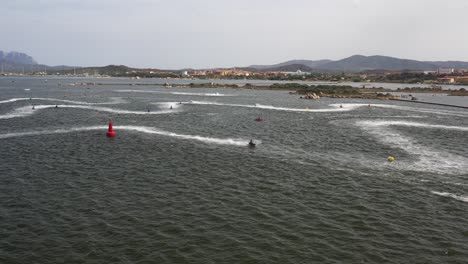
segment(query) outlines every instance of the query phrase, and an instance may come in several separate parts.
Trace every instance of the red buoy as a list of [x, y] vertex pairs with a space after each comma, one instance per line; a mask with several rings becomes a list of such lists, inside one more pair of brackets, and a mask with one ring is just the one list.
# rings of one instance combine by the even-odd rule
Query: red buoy
[[113, 127], [112, 120], [110, 120], [108, 128], [108, 132], [106, 133], [107, 137], [115, 137], [116, 134], [115, 133], [113, 130]]

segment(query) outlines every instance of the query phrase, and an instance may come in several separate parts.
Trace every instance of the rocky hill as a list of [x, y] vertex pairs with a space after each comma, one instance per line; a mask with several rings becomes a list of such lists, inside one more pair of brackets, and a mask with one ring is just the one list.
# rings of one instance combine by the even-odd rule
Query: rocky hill
[[10, 64], [29, 65], [34, 65], [38, 63], [30, 56], [24, 53], [16, 52], [15, 51], [9, 52], [0, 51], [0, 63]]
[[328, 63], [320, 66], [321, 69], [337, 70], [341, 71], [350, 72], [359, 72], [367, 70], [382, 69], [393, 71], [412, 70], [437, 70], [439, 66], [432, 64], [428, 63], [414, 60], [402, 59], [384, 56], [369, 56], [356, 55], [337, 61]]
[[373, 56], [353, 55], [353, 56], [336, 61], [326, 60], [294, 60], [272, 65], [253, 65], [248, 67], [254, 68], [262, 71], [280, 69], [287, 69], [292, 70], [296, 69], [307, 70], [307, 68], [312, 69], [308, 71], [329, 72], [366, 72], [378, 70], [381, 71], [402, 71], [406, 70], [423, 71], [432, 71], [443, 68], [468, 69], [468, 62], [458, 61], [422, 61], [397, 58], [377, 55]]
[[251, 68], [259, 70], [263, 70], [277, 68], [293, 65], [303, 65], [309, 68], [317, 68], [324, 64], [331, 62], [333, 61], [329, 60], [315, 60], [317, 61], [311, 60], [291, 60], [284, 62], [280, 63], [271, 65], [252, 65], [247, 67], [247, 68]]

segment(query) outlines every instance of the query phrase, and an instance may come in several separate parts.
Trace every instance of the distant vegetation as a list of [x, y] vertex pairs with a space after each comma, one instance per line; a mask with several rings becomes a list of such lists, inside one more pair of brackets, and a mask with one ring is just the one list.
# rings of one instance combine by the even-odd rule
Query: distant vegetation
[[360, 92], [360, 88], [356, 88], [351, 86], [341, 85], [311, 85], [311, 86], [303, 84], [293, 83], [288, 83], [286, 84], [275, 84], [268, 86], [272, 89], [287, 90], [293, 90], [300, 94], [307, 94], [311, 93], [320, 94], [342, 95], [359, 94]]
[[417, 83], [423, 83], [427, 81], [433, 81], [440, 77], [435, 74], [414, 73], [410, 72], [401, 72], [403, 73], [399, 73], [380, 75], [378, 75], [368, 78], [375, 82], [385, 82], [404, 83], [408, 83], [412, 84]]
[[[294, 60], [272, 65], [252, 65], [247, 67], [220, 69], [194, 70], [190, 69], [172, 70], [166, 70], [146, 68], [132, 68], [122, 65], [111, 65], [100, 67], [86, 67], [50, 66], [39, 64], [30, 56], [24, 53], [16, 52], [0, 52], [1, 75], [50, 75], [90, 77], [110, 77], [147, 78], [171, 78], [217, 80], [226, 79], [286, 81], [292, 82], [299, 81], [310, 81], [340, 83], [349, 82], [376, 83], [376, 82], [389, 83], [434, 84], [447, 84], [468, 85], [468, 62], [458, 61], [448, 61], [444, 62], [432, 61], [420, 61], [395, 58], [384, 56], [369, 56], [355, 55], [338, 61], [324, 60], [313, 61], [309, 60]], [[294, 89], [295, 84], [291, 86], [279, 86], [269, 87], [269, 89]], [[446, 74], [439, 74], [441, 68], [445, 68]], [[456, 69], [450, 72], [446, 69]], [[350, 90], [343, 90], [344, 93]]]
[[345, 95], [360, 94], [360, 92], [359, 88], [356, 88], [351, 86], [329, 85], [318, 85], [314, 86], [315, 85], [305, 88], [301, 88], [297, 90], [298, 95], [299, 94], [303, 94], [312, 93], [319, 94], [340, 95]]
[[309, 60], [294, 60], [272, 65], [252, 65], [251, 68], [255, 68], [261, 70], [267, 70], [279, 67], [294, 65], [303, 65], [313, 69], [317, 72], [333, 72], [337, 73], [342, 72], [353, 73], [351, 72], [357, 73], [369, 70], [398, 71], [434, 71], [441, 68], [468, 69], [468, 62], [456, 61], [422, 61], [403, 59], [385, 56], [370, 56], [355, 55], [336, 61], [326, 60], [315, 61]]

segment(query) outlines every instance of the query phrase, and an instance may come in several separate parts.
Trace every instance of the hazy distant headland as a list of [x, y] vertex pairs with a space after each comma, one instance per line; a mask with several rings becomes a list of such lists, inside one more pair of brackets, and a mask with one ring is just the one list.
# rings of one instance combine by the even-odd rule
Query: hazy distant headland
[[340, 60], [293, 60], [271, 65], [252, 65], [245, 67], [202, 69], [183, 69], [169, 70], [149, 68], [133, 68], [122, 65], [111, 65], [99, 67], [50, 66], [38, 63], [28, 54], [17, 52], [0, 52], [1, 75], [47, 75], [70, 76], [102, 76], [140, 78], [175, 78], [218, 79], [239, 79], [282, 80], [293, 81], [297, 80], [343, 82], [381, 82], [423, 84], [451, 84], [468, 85], [468, 62], [458, 61], [421, 61], [382, 56], [368, 56], [356, 55]]

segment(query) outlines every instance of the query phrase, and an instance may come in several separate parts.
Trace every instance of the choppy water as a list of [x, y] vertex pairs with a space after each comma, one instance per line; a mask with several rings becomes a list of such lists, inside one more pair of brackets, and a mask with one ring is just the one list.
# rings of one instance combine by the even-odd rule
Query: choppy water
[[[157, 86], [58, 86], [59, 80], [0, 78], [0, 263], [468, 263], [468, 110], [401, 102], [339, 99], [301, 100], [288, 92], [210, 89], [168, 89]], [[104, 137], [109, 117], [113, 119], [117, 136], [114, 140]], [[252, 137], [258, 144], [255, 149], [248, 148], [247, 143]], [[386, 162], [389, 155], [396, 156], [396, 162]], [[260, 116], [265, 122], [253, 121]]]

